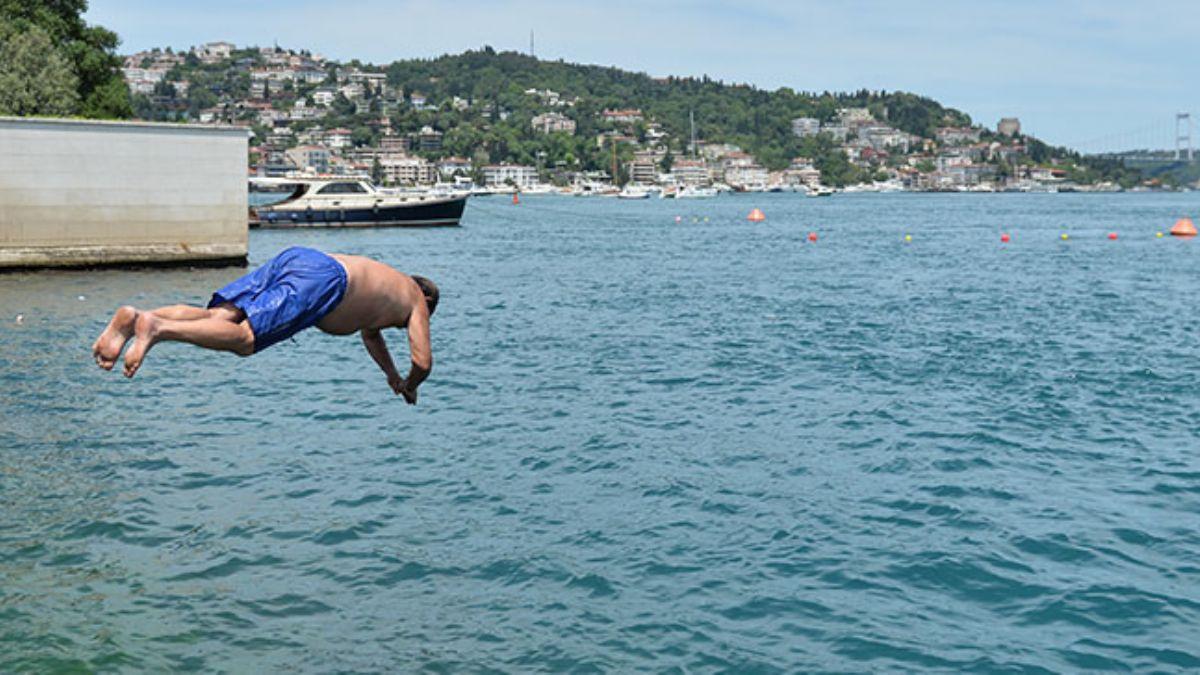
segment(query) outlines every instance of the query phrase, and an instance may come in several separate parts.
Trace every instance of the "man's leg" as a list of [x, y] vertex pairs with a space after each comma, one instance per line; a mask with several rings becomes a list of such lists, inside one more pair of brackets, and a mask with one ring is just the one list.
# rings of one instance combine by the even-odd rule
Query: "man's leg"
[[134, 324], [134, 342], [125, 355], [124, 373], [128, 378], [135, 375], [150, 348], [159, 341], [178, 341], [196, 345], [208, 349], [232, 352], [245, 357], [253, 353], [254, 335], [247, 320], [233, 321], [240, 312], [233, 313], [221, 308], [214, 308], [210, 317], [192, 320], [175, 320], [161, 318], [153, 312], [139, 312]]
[[[107, 371], [112, 369], [129, 339], [134, 335], [134, 325], [139, 313], [133, 306], [122, 306], [116, 312], [108, 325], [93, 345], [93, 356], [99, 366]], [[246, 318], [244, 312], [230, 303], [224, 303], [208, 309], [187, 305], [174, 305], [154, 309], [151, 313], [160, 318], [183, 321], [189, 321], [205, 319], [221, 319], [238, 324]]]
[[195, 306], [179, 304], [170, 306], [163, 307], [153, 310], [152, 313], [161, 318], [175, 320], [193, 320], [210, 318], [211, 314], [211, 310]]

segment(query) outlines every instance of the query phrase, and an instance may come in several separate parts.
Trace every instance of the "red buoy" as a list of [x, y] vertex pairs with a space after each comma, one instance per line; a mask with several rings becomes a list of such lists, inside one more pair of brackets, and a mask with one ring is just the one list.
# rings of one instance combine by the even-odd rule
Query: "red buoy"
[[818, 238], [818, 236], [815, 232], [812, 232], [808, 233], [807, 238], [809, 242], [817, 242]]
[[520, 203], [519, 200], [518, 194], [515, 190], [512, 196], [512, 204], [516, 205]]
[[1111, 240], [1117, 240], [1118, 236], [1116, 232], [1110, 232], [1108, 235], [1108, 239]]
[[760, 209], [756, 208], [750, 212], [747, 218], [748, 221], [755, 222], [761, 222], [765, 220], [765, 215]]
[[1009, 243], [1010, 241], [1010, 235], [1006, 233], [1002, 233], [1000, 239], [1002, 243]]

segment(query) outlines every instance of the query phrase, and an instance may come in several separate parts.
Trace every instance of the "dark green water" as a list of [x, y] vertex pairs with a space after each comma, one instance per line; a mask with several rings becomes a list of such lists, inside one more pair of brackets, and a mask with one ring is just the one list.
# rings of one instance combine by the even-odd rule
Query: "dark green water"
[[[1132, 195], [843, 195], [821, 200], [779, 195], [682, 202], [555, 198], [473, 199], [461, 230], [252, 232], [251, 257], [255, 265], [292, 243], [374, 256], [438, 280], [444, 295], [433, 326], [436, 367], [416, 409], [395, 398], [357, 340], [309, 332], [247, 360], [173, 344], [157, 346], [134, 382], [94, 368], [88, 347], [117, 304], [200, 303], [241, 269], [0, 275], [0, 671], [499, 671], [1076, 671], [1088, 668], [1166, 672], [1200, 670], [1200, 320], [1196, 317], [1200, 242], [1155, 238], [1181, 215], [1200, 216], [1200, 196]], [[768, 215], [760, 226], [743, 219], [757, 205]]]

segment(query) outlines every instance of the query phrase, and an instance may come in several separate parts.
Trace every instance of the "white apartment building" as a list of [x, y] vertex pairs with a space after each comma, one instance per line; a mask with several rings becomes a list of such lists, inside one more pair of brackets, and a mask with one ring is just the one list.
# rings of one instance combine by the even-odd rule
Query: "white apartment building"
[[557, 133], [563, 133], [574, 134], [577, 125], [575, 121], [560, 113], [556, 112], [548, 112], [533, 117], [531, 121], [531, 125], [534, 130], [544, 134]]
[[520, 165], [498, 164], [483, 167], [483, 173], [486, 185], [491, 186], [502, 186], [510, 182], [518, 187], [528, 187], [538, 183], [538, 173], [535, 167]]
[[675, 161], [672, 167], [672, 173], [678, 183], [691, 186], [702, 186], [710, 183], [710, 178], [708, 168], [705, 162], [701, 160], [680, 159]]
[[801, 117], [792, 120], [792, 130], [794, 135], [801, 138], [815, 136], [820, 133], [821, 127], [819, 120], [815, 118]]
[[384, 183], [410, 185], [435, 183], [437, 179], [437, 170], [434, 164], [422, 158], [416, 157], [397, 157], [391, 156], [381, 158], [380, 162]]

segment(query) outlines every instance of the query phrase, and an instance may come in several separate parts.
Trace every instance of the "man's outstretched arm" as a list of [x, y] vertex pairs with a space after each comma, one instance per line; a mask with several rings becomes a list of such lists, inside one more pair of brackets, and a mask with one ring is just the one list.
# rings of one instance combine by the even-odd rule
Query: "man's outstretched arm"
[[404, 388], [401, 392], [408, 403], [415, 404], [417, 400], [417, 388], [430, 374], [432, 367], [432, 356], [429, 332], [429, 318], [428, 311], [424, 303], [419, 303], [412, 311], [408, 321], [407, 330], [410, 348], [411, 366]]
[[387, 377], [388, 383], [396, 394], [400, 394], [404, 384], [404, 380], [397, 371], [381, 331], [377, 329], [362, 329], [361, 334], [362, 340], [368, 352]]

